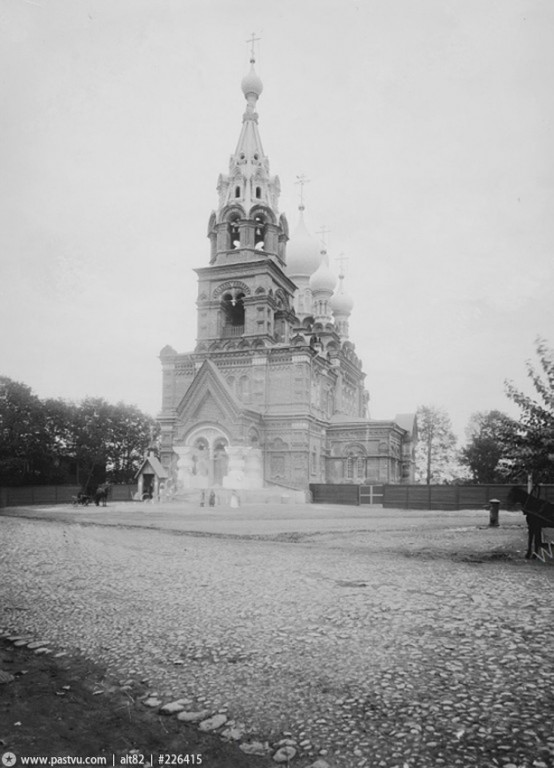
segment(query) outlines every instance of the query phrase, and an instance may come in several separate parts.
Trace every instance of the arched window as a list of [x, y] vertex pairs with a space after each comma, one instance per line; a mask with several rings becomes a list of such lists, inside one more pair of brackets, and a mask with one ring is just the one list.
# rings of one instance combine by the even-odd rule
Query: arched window
[[356, 446], [352, 446], [346, 450], [344, 473], [345, 478], [354, 482], [361, 482], [365, 479], [366, 469], [366, 462], [362, 447]]
[[235, 189], [235, 198], [240, 198], [241, 194], [241, 190], [240, 186], [236, 186]]
[[266, 229], [266, 222], [265, 218], [261, 213], [257, 213], [254, 218], [255, 224], [255, 249], [263, 251], [265, 247]]
[[365, 460], [361, 457], [357, 457], [349, 456], [346, 461], [346, 478], [358, 481], [363, 479], [365, 475]]
[[245, 309], [243, 301], [245, 295], [242, 291], [235, 290], [232, 292], [228, 292], [223, 295], [221, 301], [221, 306], [223, 311], [224, 323], [224, 336], [225, 334], [225, 329], [229, 329], [229, 335], [240, 335], [244, 329], [245, 315]]
[[238, 215], [228, 221], [228, 235], [229, 249], [236, 249], [240, 247], [240, 239], [239, 220]]
[[261, 187], [256, 187], [255, 195], [257, 199], [261, 199]]
[[346, 462], [346, 470], [345, 474], [347, 479], [353, 479], [354, 473], [354, 461], [353, 457], [347, 457]]

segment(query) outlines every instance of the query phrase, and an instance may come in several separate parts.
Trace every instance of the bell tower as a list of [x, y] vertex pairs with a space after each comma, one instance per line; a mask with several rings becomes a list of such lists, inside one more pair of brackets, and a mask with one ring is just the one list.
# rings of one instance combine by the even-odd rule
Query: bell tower
[[167, 475], [167, 497], [190, 500], [192, 490], [205, 495], [215, 488], [220, 504], [231, 504], [238, 491], [243, 499], [281, 499], [282, 487], [307, 490], [311, 484], [328, 483], [396, 482], [411, 473], [414, 429], [413, 419], [396, 422], [368, 420], [366, 409], [365, 374], [349, 335], [348, 323], [353, 303], [342, 285], [344, 273], [341, 259], [340, 287], [330, 269], [326, 245], [322, 252], [303, 222], [305, 177], [301, 176], [300, 221], [287, 253], [289, 233], [286, 217], [279, 212], [280, 180], [271, 174], [258, 129], [257, 105], [264, 87], [256, 71], [253, 35], [250, 68], [240, 84], [246, 103], [239, 138], [226, 170], [217, 181], [217, 208], [210, 214], [207, 233], [211, 246], [204, 265], [198, 268], [197, 337], [194, 349], [181, 354], [167, 344], [160, 352], [163, 373], [160, 459]]
[[286, 245], [289, 235], [286, 217], [278, 211], [280, 188], [279, 177], [271, 175], [268, 158], [264, 152], [258, 128], [257, 102], [263, 90], [263, 83], [255, 71], [254, 40], [253, 36], [249, 73], [242, 79], [241, 86], [246, 102], [239, 139], [230, 160], [227, 174], [220, 174], [217, 185], [219, 199], [217, 210], [212, 212], [208, 225], [210, 248], [209, 266], [196, 269], [199, 278], [198, 297], [198, 325], [197, 342], [200, 348], [208, 347], [216, 341], [233, 337], [245, 337], [251, 343], [256, 336], [265, 346], [289, 340], [295, 320], [292, 298], [297, 287], [286, 274]]

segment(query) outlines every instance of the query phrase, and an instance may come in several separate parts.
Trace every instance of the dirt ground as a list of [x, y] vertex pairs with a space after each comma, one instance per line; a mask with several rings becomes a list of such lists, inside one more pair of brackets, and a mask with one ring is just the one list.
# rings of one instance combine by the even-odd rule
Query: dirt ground
[[[18, 647], [6, 640], [0, 640], [0, 669], [14, 677], [12, 681], [0, 684], [0, 765], [11, 766], [9, 752], [17, 756], [16, 766], [22, 764], [20, 757], [105, 757], [108, 765], [147, 765], [153, 756], [153, 765], [159, 765], [159, 755], [176, 755], [174, 765], [187, 766], [201, 765], [207, 768], [260, 768], [274, 764], [271, 760], [243, 754], [235, 745], [226, 743], [218, 736], [203, 733], [196, 728], [148, 709], [139, 701], [147, 691], [136, 686], [126, 691], [107, 678], [101, 668], [84, 659], [64, 657], [57, 659], [47, 655], [35, 655], [33, 651]], [[140, 745], [140, 754], [133, 753]]]

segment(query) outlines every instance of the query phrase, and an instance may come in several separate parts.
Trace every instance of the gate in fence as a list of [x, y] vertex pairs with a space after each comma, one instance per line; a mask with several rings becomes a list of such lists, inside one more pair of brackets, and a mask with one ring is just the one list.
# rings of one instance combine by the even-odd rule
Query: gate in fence
[[380, 485], [329, 484], [310, 484], [310, 491], [312, 495], [312, 499], [314, 503], [342, 504], [351, 505], [362, 505], [383, 504], [384, 486]]

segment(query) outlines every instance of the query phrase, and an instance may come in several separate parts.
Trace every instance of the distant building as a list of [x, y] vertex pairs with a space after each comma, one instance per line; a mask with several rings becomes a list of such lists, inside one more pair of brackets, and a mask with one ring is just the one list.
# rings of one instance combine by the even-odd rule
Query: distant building
[[413, 482], [414, 468], [415, 417], [407, 414], [390, 421], [371, 421], [367, 411], [369, 396], [364, 387], [365, 375], [349, 336], [349, 319], [354, 303], [343, 287], [344, 276], [333, 276], [325, 249], [320, 250], [304, 225], [302, 203], [298, 225], [290, 240], [287, 218], [278, 211], [279, 177], [271, 175], [259, 134], [256, 105], [263, 88], [252, 59], [250, 72], [242, 80], [246, 109], [236, 150], [231, 157], [228, 172], [218, 178], [219, 205], [209, 218], [208, 235], [210, 242], [209, 265], [198, 268], [197, 343], [194, 351], [180, 354], [167, 345], [161, 352], [163, 380], [160, 459], [170, 481], [177, 489], [202, 488], [257, 489], [275, 484], [306, 490], [310, 483], [385, 483]]

